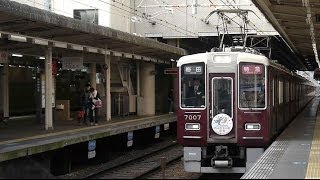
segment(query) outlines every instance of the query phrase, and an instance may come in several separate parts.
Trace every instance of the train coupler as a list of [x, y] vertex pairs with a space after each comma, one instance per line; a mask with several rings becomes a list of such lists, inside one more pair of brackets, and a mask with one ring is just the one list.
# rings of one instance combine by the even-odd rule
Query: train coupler
[[215, 150], [215, 154], [213, 158], [211, 160], [211, 166], [217, 168], [231, 168], [233, 164], [232, 159], [233, 158], [229, 157], [228, 147], [226, 146], [222, 146], [216, 146]]

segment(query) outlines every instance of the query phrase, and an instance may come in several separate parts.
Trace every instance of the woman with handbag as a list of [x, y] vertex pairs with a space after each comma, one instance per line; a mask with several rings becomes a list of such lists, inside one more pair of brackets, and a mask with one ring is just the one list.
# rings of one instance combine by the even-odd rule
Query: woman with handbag
[[90, 109], [90, 125], [98, 125], [98, 124], [100, 117], [100, 109], [102, 106], [102, 102], [100, 98], [99, 93], [94, 88], [90, 88], [89, 102], [90, 101], [92, 105], [92, 107]]

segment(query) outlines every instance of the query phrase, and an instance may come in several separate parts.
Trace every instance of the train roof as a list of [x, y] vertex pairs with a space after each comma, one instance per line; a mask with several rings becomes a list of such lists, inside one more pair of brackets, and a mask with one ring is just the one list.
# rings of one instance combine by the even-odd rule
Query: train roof
[[184, 64], [203, 62], [206, 64], [208, 63], [208, 60], [213, 59], [211, 58], [215, 55], [238, 55], [237, 58], [237, 65], [241, 62], [246, 62], [259, 63], [263, 64], [267, 66], [273, 66], [273, 67], [285, 72], [288, 73], [292, 74], [292, 72], [288, 69], [282, 65], [269, 59], [265, 56], [262, 54], [257, 52], [250, 49], [248, 50], [242, 47], [241, 51], [232, 51], [216, 52], [212, 52], [200, 53], [191, 55], [187, 55], [180, 58], [177, 64], [177, 68]]
[[265, 65], [269, 65], [269, 59], [263, 55], [244, 52], [208, 52], [204, 53], [200, 53], [191, 55], [184, 56], [179, 59], [177, 65], [179, 67], [184, 64], [195, 63], [200, 62], [204, 62], [205, 64], [209, 63], [207, 61], [211, 59], [215, 55], [238, 55], [237, 62], [238, 63], [243, 61], [248, 62], [257, 63], [261, 63]]
[[221, 52], [210, 52], [187, 55], [180, 58], [177, 63], [177, 67], [179, 67], [185, 64], [202, 62], [208, 65], [208, 61], [212, 59], [214, 55], [238, 55], [237, 58], [237, 65], [241, 62], [246, 62], [259, 63], [263, 64], [267, 66], [271, 66], [279, 70], [292, 75], [298, 78], [307, 80], [308, 81], [313, 84], [318, 84], [313, 81], [302, 76], [297, 74], [296, 72], [293, 72], [288, 69], [282, 65], [267, 58], [266, 56], [251, 49], [241, 48], [243, 49], [237, 49], [236, 51], [230, 50], [225, 51]]

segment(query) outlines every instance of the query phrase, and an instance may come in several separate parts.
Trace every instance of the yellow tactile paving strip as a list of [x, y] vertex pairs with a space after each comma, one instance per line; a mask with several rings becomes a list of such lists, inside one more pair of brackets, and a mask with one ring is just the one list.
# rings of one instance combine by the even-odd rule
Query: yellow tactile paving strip
[[317, 118], [314, 130], [314, 134], [311, 148], [310, 152], [309, 159], [306, 176], [305, 175], [305, 179], [319, 179], [320, 177], [320, 112], [317, 116]]

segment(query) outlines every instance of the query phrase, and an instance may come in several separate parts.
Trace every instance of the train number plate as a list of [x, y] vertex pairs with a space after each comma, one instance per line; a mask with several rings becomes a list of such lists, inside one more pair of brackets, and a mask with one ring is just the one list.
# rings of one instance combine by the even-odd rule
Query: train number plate
[[201, 115], [199, 114], [186, 114], [184, 116], [186, 121], [187, 120], [200, 120], [201, 119]]

